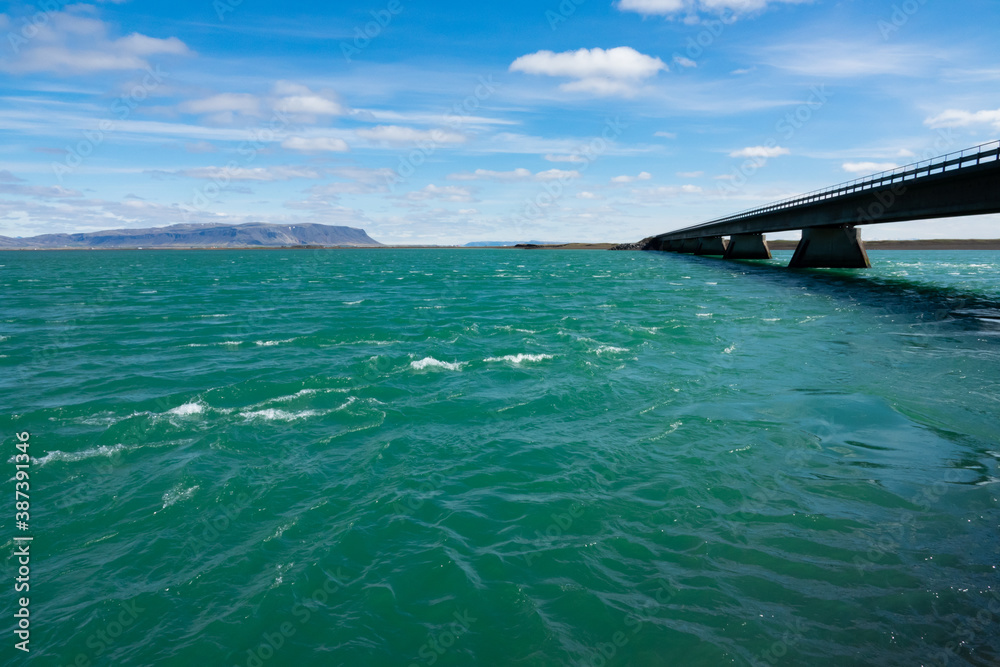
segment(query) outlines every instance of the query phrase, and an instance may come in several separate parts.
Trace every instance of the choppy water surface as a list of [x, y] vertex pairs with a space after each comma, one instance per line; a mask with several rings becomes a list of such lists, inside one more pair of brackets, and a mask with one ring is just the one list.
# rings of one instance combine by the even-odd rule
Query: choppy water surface
[[[988, 252], [874, 252], [872, 271], [791, 271], [776, 262], [741, 263], [656, 253], [488, 250], [0, 253], [0, 425], [11, 479], [16, 430], [32, 433], [32, 664], [211, 665], [995, 665], [1000, 663], [999, 487], [1000, 475], [1000, 254]], [[13, 553], [13, 522], [5, 519], [5, 553]], [[14, 592], [5, 584], [4, 608], [14, 609]], [[12, 582], [16, 563], [8, 557], [4, 576]], [[16, 664], [9, 632], [4, 654]]]

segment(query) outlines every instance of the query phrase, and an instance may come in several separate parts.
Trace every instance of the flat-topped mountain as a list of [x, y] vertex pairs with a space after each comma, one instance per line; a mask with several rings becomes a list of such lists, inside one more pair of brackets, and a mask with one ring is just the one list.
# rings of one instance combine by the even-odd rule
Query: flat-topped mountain
[[206, 223], [202, 224], [179, 224], [158, 228], [109, 230], [89, 233], [67, 234], [49, 234], [26, 238], [12, 238], [0, 236], [0, 248], [36, 248], [40, 249], [63, 248], [132, 248], [243, 247], [318, 246], [381, 246], [362, 229], [350, 227], [315, 224], [284, 225], [260, 223], [248, 223], [235, 225]]

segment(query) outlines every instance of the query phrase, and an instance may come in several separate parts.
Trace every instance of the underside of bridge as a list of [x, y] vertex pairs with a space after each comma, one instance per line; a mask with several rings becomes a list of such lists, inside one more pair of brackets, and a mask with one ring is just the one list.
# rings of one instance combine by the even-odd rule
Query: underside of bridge
[[802, 235], [789, 266], [795, 268], [869, 268], [871, 264], [860, 236], [860, 226], [887, 223], [1000, 213], [1000, 142], [994, 142], [867, 177], [702, 224], [659, 235], [649, 240], [646, 249], [722, 257], [729, 259], [771, 259], [765, 233], [801, 230]]

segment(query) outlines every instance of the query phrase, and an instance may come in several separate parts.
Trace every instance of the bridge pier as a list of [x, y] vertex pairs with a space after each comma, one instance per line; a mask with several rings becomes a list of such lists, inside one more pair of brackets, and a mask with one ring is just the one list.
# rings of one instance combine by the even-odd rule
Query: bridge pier
[[853, 226], [837, 226], [835, 227], [813, 227], [803, 229], [801, 238], [789, 266], [791, 268], [870, 268], [871, 264], [860, 236], [860, 230]]
[[725, 259], [771, 259], [772, 257], [766, 238], [763, 234], [733, 234], [730, 238], [728, 246], [724, 255]]
[[724, 256], [726, 254], [728, 242], [720, 236], [714, 236], [712, 237], [703, 237], [699, 239], [695, 254], [699, 255]]

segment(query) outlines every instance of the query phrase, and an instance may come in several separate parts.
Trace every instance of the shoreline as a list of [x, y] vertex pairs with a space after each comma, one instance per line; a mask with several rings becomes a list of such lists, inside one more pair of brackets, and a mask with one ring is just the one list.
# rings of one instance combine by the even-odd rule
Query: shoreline
[[[416, 249], [481, 250], [608, 250], [620, 244], [610, 243], [569, 243], [546, 245], [520, 244], [513, 246], [460, 246], [438, 245], [390, 245], [368, 246], [330, 246], [310, 245], [288, 246], [189, 246], [115, 247], [111, 248], [87, 247], [36, 248], [0, 248], [0, 252], [93, 251], [178, 250], [203, 250], [207, 251], [236, 250], [386, 250]], [[899, 240], [863, 241], [867, 250], [1000, 250], [1000, 239], [935, 239], [931, 240]], [[767, 241], [772, 250], [794, 250], [799, 242], [792, 240]]]

